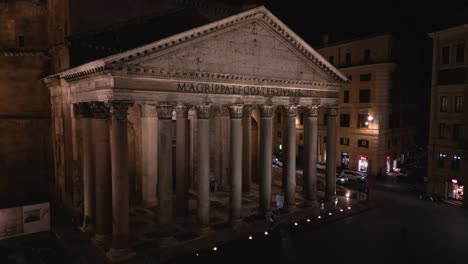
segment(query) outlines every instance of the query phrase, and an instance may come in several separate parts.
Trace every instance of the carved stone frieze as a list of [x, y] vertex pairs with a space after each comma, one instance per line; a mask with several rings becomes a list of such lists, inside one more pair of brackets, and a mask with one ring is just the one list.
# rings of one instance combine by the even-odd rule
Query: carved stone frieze
[[126, 120], [127, 118], [128, 108], [132, 106], [133, 106], [133, 102], [132, 102], [128, 100], [112, 100], [114, 101], [109, 101], [110, 113], [111, 114], [113, 119], [120, 120]]
[[243, 117], [250, 117], [252, 113], [253, 107], [252, 105], [244, 105], [243, 110]]

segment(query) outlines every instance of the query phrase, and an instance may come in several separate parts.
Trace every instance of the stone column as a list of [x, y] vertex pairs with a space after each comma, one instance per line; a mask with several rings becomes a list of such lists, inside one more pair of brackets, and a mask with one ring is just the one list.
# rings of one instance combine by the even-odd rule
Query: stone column
[[142, 134], [142, 193], [143, 205], [146, 207], [153, 207], [157, 205], [157, 198], [156, 194], [157, 184], [157, 159], [158, 153], [157, 149], [158, 123], [158, 118], [156, 106], [149, 104], [140, 104], [141, 110]]
[[326, 159], [326, 166], [327, 170], [326, 179], [326, 183], [325, 198], [329, 200], [334, 200], [336, 197], [336, 126], [337, 106], [330, 106], [327, 110], [327, 128]]
[[251, 186], [251, 181], [252, 159], [251, 133], [251, 108], [248, 106], [244, 106], [243, 112], [242, 123], [243, 128], [242, 143], [243, 147], [242, 152], [242, 188], [243, 192], [250, 192]]
[[274, 106], [270, 105], [260, 105], [261, 121], [260, 128], [261, 132], [260, 143], [260, 175], [261, 179], [260, 188], [260, 208], [263, 214], [268, 217], [271, 213], [271, 190], [272, 162], [272, 117], [274, 110]]
[[306, 204], [308, 206], [317, 206], [317, 177], [316, 173], [317, 151], [317, 128], [318, 110], [318, 106], [313, 105], [307, 107], [305, 123], [304, 139], [305, 147], [305, 158], [303, 178], [304, 180], [304, 185]]
[[238, 224], [242, 221], [241, 218], [242, 194], [242, 149], [243, 145], [242, 138], [243, 134], [242, 127], [242, 119], [243, 105], [234, 105], [229, 107], [231, 121], [230, 146], [231, 153], [230, 158], [230, 170], [231, 174], [230, 177], [231, 182], [230, 186], [231, 202], [231, 222], [234, 226]]
[[197, 106], [198, 124], [198, 177], [197, 182], [198, 196], [197, 205], [199, 225], [201, 234], [209, 231], [209, 220], [210, 202], [209, 198], [210, 188], [210, 164], [209, 141], [209, 121], [210, 105], [201, 105]]
[[134, 257], [135, 253], [128, 248], [129, 244], [129, 188], [128, 165], [128, 145], [127, 122], [127, 110], [134, 104], [128, 101], [112, 101], [110, 104], [110, 111], [112, 116], [111, 135], [111, 154], [112, 176], [112, 218], [113, 228], [112, 233], [113, 237], [112, 244], [107, 256], [111, 261], [122, 261]]
[[95, 187], [96, 209], [95, 234], [94, 241], [98, 244], [102, 244], [107, 242], [111, 239], [112, 225], [112, 212], [111, 173], [109, 154], [109, 132], [108, 128], [109, 112], [109, 107], [108, 103], [102, 102], [91, 102], [90, 104], [93, 117], [91, 125], [93, 133], [93, 139], [95, 166]]
[[176, 121], [176, 212], [178, 216], [182, 217], [188, 215], [188, 204], [189, 196], [188, 198], [189, 177], [188, 173], [189, 163], [189, 143], [188, 136], [189, 138], [188, 123], [188, 107], [182, 104], [179, 104], [175, 107], [177, 120]]
[[296, 190], [296, 128], [295, 121], [297, 109], [297, 105], [289, 105], [285, 107], [285, 120], [286, 124], [285, 151], [286, 149], [285, 158], [285, 167], [283, 168], [286, 172], [285, 201], [286, 209], [290, 212], [295, 210], [296, 206], [295, 200]]
[[80, 118], [82, 126], [82, 156], [83, 178], [83, 192], [84, 214], [84, 221], [81, 230], [84, 232], [94, 232], [95, 208], [95, 185], [93, 151], [91, 120], [92, 114], [88, 103], [78, 103], [73, 106], [75, 118]]
[[171, 238], [173, 219], [173, 206], [172, 202], [173, 188], [173, 180], [172, 175], [173, 171], [172, 164], [172, 118], [173, 104], [163, 103], [157, 106], [159, 120], [158, 147], [158, 181], [157, 185], [158, 201], [158, 215], [159, 225], [161, 232], [161, 244], [166, 244]]

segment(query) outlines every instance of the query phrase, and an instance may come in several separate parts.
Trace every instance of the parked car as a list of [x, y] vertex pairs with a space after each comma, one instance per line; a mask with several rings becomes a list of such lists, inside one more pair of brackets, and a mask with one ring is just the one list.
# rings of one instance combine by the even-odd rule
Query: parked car
[[367, 175], [366, 175], [361, 172], [349, 170], [343, 170], [340, 174], [340, 178], [357, 179], [365, 180]]
[[322, 162], [317, 161], [316, 166], [317, 169], [322, 170], [326, 170], [326, 164]]

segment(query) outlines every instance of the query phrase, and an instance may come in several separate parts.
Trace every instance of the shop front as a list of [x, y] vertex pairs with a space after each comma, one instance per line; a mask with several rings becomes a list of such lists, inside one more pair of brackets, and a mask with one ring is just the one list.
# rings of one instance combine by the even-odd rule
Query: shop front
[[368, 162], [369, 164], [368, 156], [364, 155], [360, 155], [359, 157], [358, 164], [358, 170], [362, 172], [368, 172]]
[[451, 179], [451, 181], [448, 181], [447, 184], [447, 195], [448, 199], [452, 199], [461, 201], [463, 200], [464, 186], [462, 182], [457, 180], [458, 179]]
[[341, 155], [341, 168], [344, 169], [348, 169], [349, 167], [349, 154], [345, 152], [342, 152]]

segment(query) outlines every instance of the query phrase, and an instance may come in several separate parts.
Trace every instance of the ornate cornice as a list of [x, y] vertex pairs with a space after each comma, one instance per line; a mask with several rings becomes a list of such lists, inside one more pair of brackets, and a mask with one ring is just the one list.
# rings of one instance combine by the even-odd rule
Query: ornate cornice
[[196, 106], [197, 116], [200, 119], [208, 119], [210, 114], [211, 106], [210, 104], [204, 104], [202, 105], [198, 105]]
[[185, 105], [181, 103], [178, 103], [175, 107], [176, 113], [176, 117], [179, 118], [188, 118], [188, 113], [189, 109], [188, 106]]
[[338, 106], [330, 106], [326, 108], [328, 109], [327, 110], [326, 112], [328, 116], [336, 116], [337, 114]]
[[297, 105], [287, 105], [285, 106], [284, 107], [286, 116], [289, 117], [295, 117], [297, 112]]
[[242, 112], [243, 117], [251, 117], [252, 111], [255, 108], [251, 105], [244, 105], [243, 110], [243, 114]]
[[157, 109], [156, 105], [148, 104], [140, 104], [141, 116], [144, 117], [156, 117], [158, 116]]
[[271, 118], [274, 112], [275, 108], [275, 106], [271, 105], [260, 105], [260, 113], [262, 118]]
[[91, 112], [93, 118], [100, 119], [105, 119], [109, 118], [110, 114], [110, 110], [109, 103], [107, 102], [95, 101], [91, 101], [93, 102], [89, 102], [89, 104]]
[[86, 102], [81, 102], [79, 103], [73, 104], [73, 110], [75, 118], [91, 118], [93, 117], [91, 109], [90, 104]]
[[172, 115], [174, 107], [174, 105], [170, 103], [161, 103], [157, 105], [158, 117], [160, 119], [172, 120]]
[[308, 117], [317, 117], [318, 115], [318, 105], [309, 105], [304, 108], [306, 108], [306, 112]]
[[110, 113], [113, 119], [118, 120], [125, 120], [127, 119], [127, 115], [128, 109], [129, 107], [133, 106], [133, 102], [126, 100], [114, 100], [109, 102], [110, 109]]
[[229, 111], [231, 119], [238, 119], [242, 118], [243, 114], [243, 105], [233, 105], [229, 106]]

